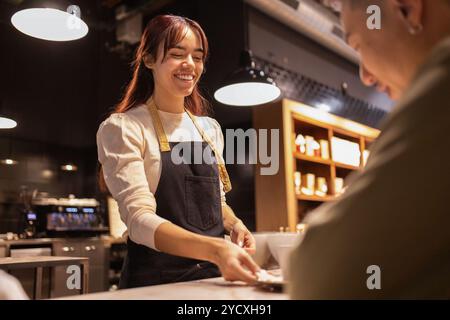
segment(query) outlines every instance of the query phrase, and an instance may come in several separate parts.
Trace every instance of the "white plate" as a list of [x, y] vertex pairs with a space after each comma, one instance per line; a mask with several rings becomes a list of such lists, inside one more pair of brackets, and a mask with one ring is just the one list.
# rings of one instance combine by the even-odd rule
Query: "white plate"
[[265, 270], [261, 270], [261, 271], [258, 275], [258, 279], [257, 284], [262, 287], [266, 289], [272, 290], [281, 291], [286, 284], [286, 283], [283, 279], [282, 272], [281, 274], [281, 269], [276, 269], [278, 270], [271, 270], [269, 271]]

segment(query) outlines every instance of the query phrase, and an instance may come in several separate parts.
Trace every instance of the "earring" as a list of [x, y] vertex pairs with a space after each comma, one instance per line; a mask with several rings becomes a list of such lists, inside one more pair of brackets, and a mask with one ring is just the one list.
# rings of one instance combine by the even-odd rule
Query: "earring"
[[414, 36], [417, 35], [423, 31], [423, 25], [421, 24], [419, 24], [416, 26], [409, 25], [409, 30], [410, 34]]

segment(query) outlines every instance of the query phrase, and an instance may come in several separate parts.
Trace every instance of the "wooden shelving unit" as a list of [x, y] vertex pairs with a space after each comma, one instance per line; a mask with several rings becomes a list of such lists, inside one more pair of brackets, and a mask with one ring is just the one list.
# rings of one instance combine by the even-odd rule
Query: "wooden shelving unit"
[[[309, 212], [325, 202], [334, 201], [338, 196], [335, 191], [335, 181], [337, 177], [345, 179], [352, 173], [363, 169], [363, 152], [379, 135], [379, 130], [325, 112], [294, 101], [285, 99], [280, 101], [253, 109], [253, 124], [255, 129], [280, 129], [280, 140], [279, 169], [278, 174], [269, 176], [261, 175], [261, 164], [257, 164], [255, 176], [256, 223], [258, 231], [277, 231], [282, 227], [288, 227], [292, 232]], [[297, 170], [303, 174], [310, 173], [326, 179], [328, 187], [328, 193], [325, 197], [295, 193], [294, 174]], [[358, 144], [361, 154], [360, 167], [333, 161], [331, 142], [333, 137], [344, 139]], [[327, 140], [329, 147], [329, 160], [316, 156], [309, 156], [296, 150], [294, 141], [297, 134], [309, 135], [318, 140]]]
[[333, 196], [328, 196], [322, 197], [313, 195], [313, 196], [302, 194], [298, 194], [296, 195], [298, 200], [303, 201], [322, 202], [327, 202], [335, 200], [335, 197]]
[[355, 166], [342, 163], [336, 162], [334, 162], [334, 165], [338, 168], [346, 169], [356, 171], [362, 169], [359, 167]]
[[328, 159], [324, 159], [320, 157], [315, 157], [306, 155], [299, 152], [294, 152], [294, 157], [299, 160], [309, 162], [321, 164], [330, 165], [332, 164], [332, 161]]

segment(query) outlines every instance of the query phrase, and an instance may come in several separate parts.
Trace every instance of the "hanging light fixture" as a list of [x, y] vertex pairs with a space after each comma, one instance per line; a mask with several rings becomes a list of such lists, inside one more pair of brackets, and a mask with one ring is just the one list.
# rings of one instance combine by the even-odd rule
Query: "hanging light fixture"
[[61, 166], [61, 170], [66, 171], [77, 171], [78, 169], [79, 168], [75, 165], [71, 163], [67, 164], [65, 164]]
[[0, 163], [4, 165], [9, 165], [9, 166], [18, 164], [18, 161], [13, 159], [12, 152], [12, 141], [10, 137], [9, 141], [8, 150], [8, 156], [5, 158], [0, 160]]
[[81, 11], [79, 7], [75, 5], [70, 5], [64, 1], [58, 1], [49, 6], [45, 1], [29, 0], [25, 0], [20, 10], [15, 13], [11, 18], [12, 25], [21, 32], [35, 38], [52, 41], [66, 41], [77, 40], [87, 35], [89, 29], [87, 25], [81, 18]]
[[0, 129], [8, 129], [15, 128], [17, 126], [17, 122], [9, 118], [5, 117], [0, 117]]
[[14, 165], [18, 164], [18, 161], [11, 159], [7, 158], [9, 159], [4, 159], [0, 160], [0, 163], [6, 165]]
[[233, 106], [252, 106], [261, 105], [276, 100], [281, 94], [280, 90], [272, 79], [261, 70], [257, 68], [252, 56], [252, 53], [249, 49], [249, 10], [247, 2], [242, 0], [243, 24], [243, 33], [245, 48], [241, 55], [239, 69], [232, 74], [219, 89], [215, 91], [214, 96], [217, 101], [223, 104]]
[[245, 50], [241, 55], [240, 69], [234, 72], [224, 84], [224, 85], [215, 92], [214, 96], [216, 100], [223, 104], [234, 106], [252, 106], [264, 104], [275, 100], [280, 97], [281, 92], [272, 79], [261, 70], [257, 68], [252, 56], [252, 52], [249, 50]]
[[0, 129], [11, 129], [16, 127], [17, 126], [17, 122], [10, 118], [6, 117], [3, 113], [3, 103], [0, 99]]

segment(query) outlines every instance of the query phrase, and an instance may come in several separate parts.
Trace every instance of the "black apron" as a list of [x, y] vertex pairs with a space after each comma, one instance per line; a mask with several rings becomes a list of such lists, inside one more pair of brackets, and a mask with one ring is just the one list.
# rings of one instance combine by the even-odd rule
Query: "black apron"
[[[155, 195], [157, 206], [156, 214], [187, 230], [201, 235], [224, 238], [224, 230], [220, 197], [220, 189], [219, 172], [214, 152], [207, 142], [170, 142], [165, 151], [161, 145], [168, 142], [157, 113], [151, 112], [154, 124], [160, 143], [162, 171]], [[217, 266], [209, 262], [176, 256], [156, 251], [146, 246], [138, 244], [128, 238], [127, 243], [128, 250], [122, 270], [119, 287], [128, 288], [194, 280], [221, 276]], [[188, 148], [195, 148], [210, 159], [199, 164], [195, 164], [194, 153], [186, 154], [181, 153], [185, 161], [181, 164], [174, 164], [171, 158], [171, 151], [175, 146], [182, 147], [184, 151]]]

